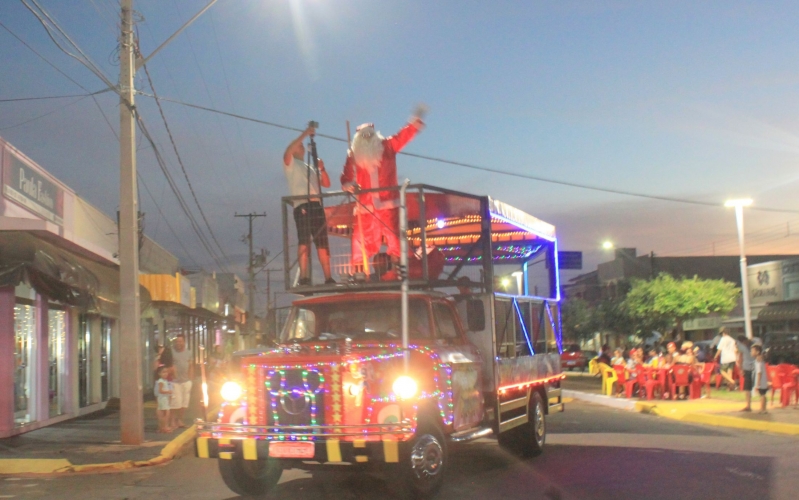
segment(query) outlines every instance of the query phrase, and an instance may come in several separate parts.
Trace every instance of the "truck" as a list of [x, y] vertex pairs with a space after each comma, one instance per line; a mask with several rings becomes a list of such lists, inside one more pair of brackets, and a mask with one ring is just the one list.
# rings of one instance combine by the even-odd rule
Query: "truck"
[[196, 456], [217, 461], [221, 477], [232, 491], [245, 497], [266, 494], [276, 486], [285, 468], [314, 469], [346, 464], [353, 468], [380, 466], [404, 497], [431, 498], [441, 488], [453, 444], [495, 436], [501, 446], [529, 458], [544, 451], [548, 415], [565, 410], [560, 387], [562, 342], [556, 228], [518, 209], [487, 196], [478, 196], [426, 185], [408, 185], [398, 186], [400, 255], [392, 273], [391, 259], [359, 259], [355, 241], [361, 200], [345, 193], [325, 193], [326, 222], [336, 284], [300, 284], [296, 262], [289, 253], [294, 244], [288, 212], [297, 197], [283, 197], [284, 269], [287, 292], [299, 294], [274, 345], [237, 354], [233, 377], [221, 386], [222, 406], [215, 421], [196, 421]]

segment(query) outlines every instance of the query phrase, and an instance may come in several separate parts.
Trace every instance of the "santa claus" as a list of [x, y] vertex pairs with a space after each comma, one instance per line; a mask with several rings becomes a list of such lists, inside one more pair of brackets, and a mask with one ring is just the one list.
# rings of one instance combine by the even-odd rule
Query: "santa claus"
[[356, 269], [363, 261], [368, 261], [385, 246], [385, 253], [397, 259], [400, 254], [398, 234], [399, 220], [399, 194], [397, 190], [387, 190], [366, 193], [358, 191], [379, 188], [397, 187], [396, 155], [424, 126], [421, 116], [421, 111], [417, 111], [405, 126], [396, 135], [384, 137], [376, 131], [373, 123], [367, 123], [357, 127], [341, 177], [342, 188], [351, 193], [356, 193], [357, 199], [353, 228], [352, 262]]

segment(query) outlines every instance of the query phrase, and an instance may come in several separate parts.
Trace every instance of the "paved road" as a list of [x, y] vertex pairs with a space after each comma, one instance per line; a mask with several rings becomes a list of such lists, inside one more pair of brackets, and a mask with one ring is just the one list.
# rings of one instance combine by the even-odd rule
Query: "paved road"
[[[525, 461], [500, 449], [494, 440], [482, 440], [452, 448], [452, 465], [440, 498], [462, 500], [470, 498], [537, 499], [665, 499], [794, 499], [799, 488], [799, 475], [795, 472], [799, 459], [799, 439], [795, 438], [685, 424], [654, 417], [575, 402], [569, 404], [566, 412], [550, 417], [547, 449], [541, 457]], [[49, 478], [3, 478], [0, 482], [0, 498], [95, 499], [159, 499], [231, 500], [241, 498], [228, 491], [217, 474], [215, 461], [185, 457], [164, 466], [123, 473]], [[339, 466], [332, 472], [317, 472], [313, 475], [297, 470], [285, 471], [282, 481], [270, 498], [299, 500], [312, 499], [381, 499], [394, 497], [380, 475], [354, 474]]]

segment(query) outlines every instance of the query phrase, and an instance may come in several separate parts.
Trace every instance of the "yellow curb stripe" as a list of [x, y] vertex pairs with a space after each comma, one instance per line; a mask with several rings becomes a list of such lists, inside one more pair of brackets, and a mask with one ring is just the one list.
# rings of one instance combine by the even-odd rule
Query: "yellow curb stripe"
[[386, 463], [399, 463], [398, 442], [396, 441], [386, 440], [388, 441], [383, 441], [384, 454], [384, 458]]
[[242, 441], [242, 446], [243, 458], [246, 460], [257, 460], [257, 447], [255, 439], [247, 438]]
[[68, 459], [0, 459], [0, 474], [52, 473], [64, 468], [72, 466]]
[[369, 462], [368, 461], [368, 456], [358, 455], [356, 457], [355, 455], [356, 462], [361, 463]]
[[329, 462], [342, 462], [342, 458], [341, 453], [340, 444], [339, 440], [331, 439], [326, 442], [327, 458]]
[[354, 440], [353, 443], [354, 448], [365, 448], [366, 446], [366, 441], [364, 440]]
[[233, 457], [233, 453], [231, 452], [219, 452], [219, 458], [222, 459], [227, 460], [231, 460]]
[[197, 438], [197, 456], [200, 458], [210, 458], [208, 438], [200, 437], [202, 438]]

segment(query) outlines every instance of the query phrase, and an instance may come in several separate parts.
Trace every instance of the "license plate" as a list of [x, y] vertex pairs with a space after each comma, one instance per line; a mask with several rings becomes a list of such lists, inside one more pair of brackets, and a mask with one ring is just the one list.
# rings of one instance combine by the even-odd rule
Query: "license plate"
[[567, 366], [572, 366], [576, 364], [576, 362], [574, 361], [567, 361]]
[[314, 458], [315, 448], [314, 443], [310, 442], [270, 442], [269, 447], [269, 456], [275, 458]]

